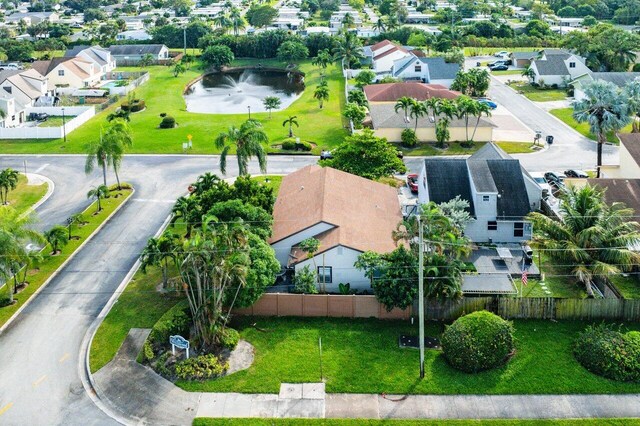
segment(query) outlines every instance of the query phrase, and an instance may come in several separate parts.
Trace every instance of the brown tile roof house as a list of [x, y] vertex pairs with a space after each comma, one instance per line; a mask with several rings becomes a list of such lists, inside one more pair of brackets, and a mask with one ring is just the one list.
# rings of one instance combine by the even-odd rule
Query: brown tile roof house
[[417, 82], [404, 82], [402, 83], [391, 83], [367, 85], [363, 88], [368, 102], [395, 102], [402, 97], [406, 96], [412, 98], [422, 101], [435, 97], [439, 98], [454, 99], [462, 94], [459, 92], [450, 90], [443, 86], [438, 84], [428, 84]]
[[636, 163], [640, 166], [640, 133], [623, 133], [617, 134], [617, 136], [621, 143], [629, 153]]
[[371, 45], [371, 50], [374, 51], [379, 50], [379, 49], [388, 45], [392, 45], [393, 43], [390, 41], [386, 39], [384, 40], [379, 42], [372, 46]]
[[635, 213], [634, 221], [640, 221], [640, 191], [640, 179], [610, 179], [606, 178], [596, 179], [592, 178], [587, 180], [590, 185], [599, 186], [604, 189], [606, 189], [605, 198], [608, 203], [618, 202], [622, 202], [628, 207], [633, 209]]
[[410, 52], [408, 50], [400, 46], [394, 46], [394, 47], [379, 54], [373, 57], [374, 60], [377, 60], [386, 56], [394, 52], [398, 51], [409, 54], [408, 53]]
[[[391, 235], [402, 218], [397, 190], [387, 185], [376, 182], [332, 168], [309, 165], [283, 178], [273, 212], [274, 220], [273, 235], [269, 242], [273, 244], [302, 232], [320, 223], [327, 224], [329, 229], [314, 236], [320, 241], [320, 248], [317, 255], [339, 246], [362, 252], [369, 250], [381, 253], [392, 251], [396, 246]], [[301, 241], [295, 241], [292, 247], [288, 264], [292, 265], [302, 260], [305, 256], [294, 246]]]
[[46, 76], [58, 66], [64, 62], [67, 69], [83, 79], [90, 77], [90, 74], [80, 67], [79, 64], [84, 64], [85, 66], [89, 66], [93, 63], [83, 59], [75, 57], [57, 57], [50, 60], [40, 61], [36, 61], [32, 64], [32, 68], [36, 69], [42, 75]]

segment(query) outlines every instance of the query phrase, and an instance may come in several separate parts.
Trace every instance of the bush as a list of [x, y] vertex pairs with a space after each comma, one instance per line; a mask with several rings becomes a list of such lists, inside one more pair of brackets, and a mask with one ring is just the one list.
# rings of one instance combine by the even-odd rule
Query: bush
[[418, 141], [417, 136], [413, 129], [407, 128], [402, 131], [401, 137], [402, 145], [406, 147], [411, 148], [416, 146]]
[[590, 326], [580, 333], [574, 345], [574, 356], [580, 364], [592, 373], [617, 381], [640, 381], [640, 332], [633, 332], [623, 333], [614, 329], [609, 325], [602, 324], [597, 326]]
[[153, 359], [155, 355], [154, 354], [153, 348], [149, 340], [146, 340], [143, 346], [143, 360], [148, 361], [154, 360]]
[[208, 354], [184, 360], [175, 364], [175, 370], [177, 378], [184, 380], [202, 380], [217, 377], [224, 373], [228, 368], [228, 362], [222, 363], [214, 354]]
[[[123, 189], [129, 189], [129, 190], [133, 189], [132, 185], [130, 183], [122, 182], [121, 181], [120, 188]], [[108, 187], [110, 193], [111, 192], [116, 191], [118, 190], [118, 186], [117, 184], [113, 184]]]
[[163, 118], [167, 116], [167, 114], [163, 112], [164, 113], [160, 113], [159, 116]]
[[171, 116], [164, 116], [159, 126], [161, 129], [174, 128], [176, 125], [175, 119]]
[[220, 345], [230, 350], [235, 349], [239, 341], [240, 337], [238, 331], [232, 328], [225, 328], [223, 332], [219, 335], [219, 341]]
[[310, 143], [304, 142], [297, 142], [294, 140], [289, 139], [282, 142], [282, 150], [293, 151], [303, 151], [308, 152], [312, 150], [312, 147]]
[[169, 337], [172, 335], [188, 336], [190, 327], [192, 322], [188, 312], [189, 310], [187, 303], [178, 303], [178, 304], [165, 313], [154, 325], [148, 339], [153, 345], [167, 345], [169, 342]]
[[294, 280], [294, 287], [293, 292], [303, 294], [314, 294], [318, 293], [317, 286], [316, 288], [317, 277], [316, 273], [307, 265], [300, 270], [295, 273]]
[[635, 72], [640, 72], [640, 63], [637, 63], [633, 65], [632, 71]]
[[478, 311], [457, 319], [451, 326], [447, 327], [442, 336], [441, 343], [444, 355], [448, 363], [454, 368], [471, 373], [487, 370], [497, 367], [505, 362], [514, 349], [513, 327], [511, 323], [487, 311]]
[[130, 102], [128, 101], [123, 102], [120, 106], [120, 108], [124, 111], [133, 112], [137, 112], [143, 110], [145, 107], [145, 100], [136, 99]]

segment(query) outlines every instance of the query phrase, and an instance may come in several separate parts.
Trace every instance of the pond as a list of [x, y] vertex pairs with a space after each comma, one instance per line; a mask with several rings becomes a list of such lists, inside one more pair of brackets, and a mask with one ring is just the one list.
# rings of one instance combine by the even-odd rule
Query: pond
[[269, 95], [277, 97], [282, 101], [279, 110], [285, 109], [301, 95], [304, 89], [303, 77], [296, 73], [290, 73], [286, 71], [246, 69], [220, 73], [208, 74], [188, 88], [184, 96], [188, 111], [198, 113], [229, 114], [248, 113], [250, 107], [250, 112], [266, 112], [262, 100]]

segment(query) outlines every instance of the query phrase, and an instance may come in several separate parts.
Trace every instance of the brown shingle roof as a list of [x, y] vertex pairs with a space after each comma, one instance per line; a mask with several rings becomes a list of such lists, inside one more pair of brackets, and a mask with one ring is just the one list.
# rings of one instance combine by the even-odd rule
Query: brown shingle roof
[[620, 141], [624, 146], [638, 165], [640, 165], [640, 133], [626, 133], [624, 134], [617, 134]]
[[398, 46], [394, 46], [394, 47], [374, 57], [373, 59], [376, 60], [380, 59], [397, 51], [398, 51], [409, 54], [408, 50], [407, 50], [402, 47]]
[[392, 83], [368, 85], [364, 87], [365, 94], [369, 102], [394, 102], [404, 96], [416, 99], [422, 101], [435, 97], [439, 98], [454, 99], [462, 94], [456, 91], [452, 91], [441, 85], [435, 84], [428, 84], [416, 82], [404, 82], [402, 83]]
[[382, 41], [375, 44], [376, 45], [371, 46], [371, 50], [374, 52], [379, 49], [388, 45], [393, 44], [391, 41], [385, 39], [385, 40]]
[[[640, 179], [614, 179], [588, 179], [589, 184], [593, 185], [597, 185], [606, 190], [605, 194], [605, 198], [608, 203], [618, 202], [622, 202], [628, 207], [633, 209], [636, 216], [640, 215]], [[634, 217], [633, 220], [638, 222], [638, 217]]]
[[284, 177], [278, 195], [274, 208], [274, 218], [273, 235], [269, 242], [274, 243], [322, 222], [336, 226], [315, 237], [321, 241], [319, 253], [339, 245], [361, 251], [371, 250], [381, 253], [392, 251], [396, 246], [391, 234], [402, 219], [396, 188], [328, 167], [310, 165]]

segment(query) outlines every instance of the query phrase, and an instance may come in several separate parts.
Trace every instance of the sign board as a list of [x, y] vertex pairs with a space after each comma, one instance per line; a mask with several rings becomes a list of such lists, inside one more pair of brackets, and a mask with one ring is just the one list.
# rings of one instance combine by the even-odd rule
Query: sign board
[[172, 346], [172, 354], [175, 355], [175, 348], [177, 347], [181, 349], [185, 349], [186, 351], [186, 357], [188, 360], [189, 356], [189, 348], [190, 346], [189, 341], [181, 336], [177, 335], [172, 335], [174, 336], [170, 336], [170, 343]]

